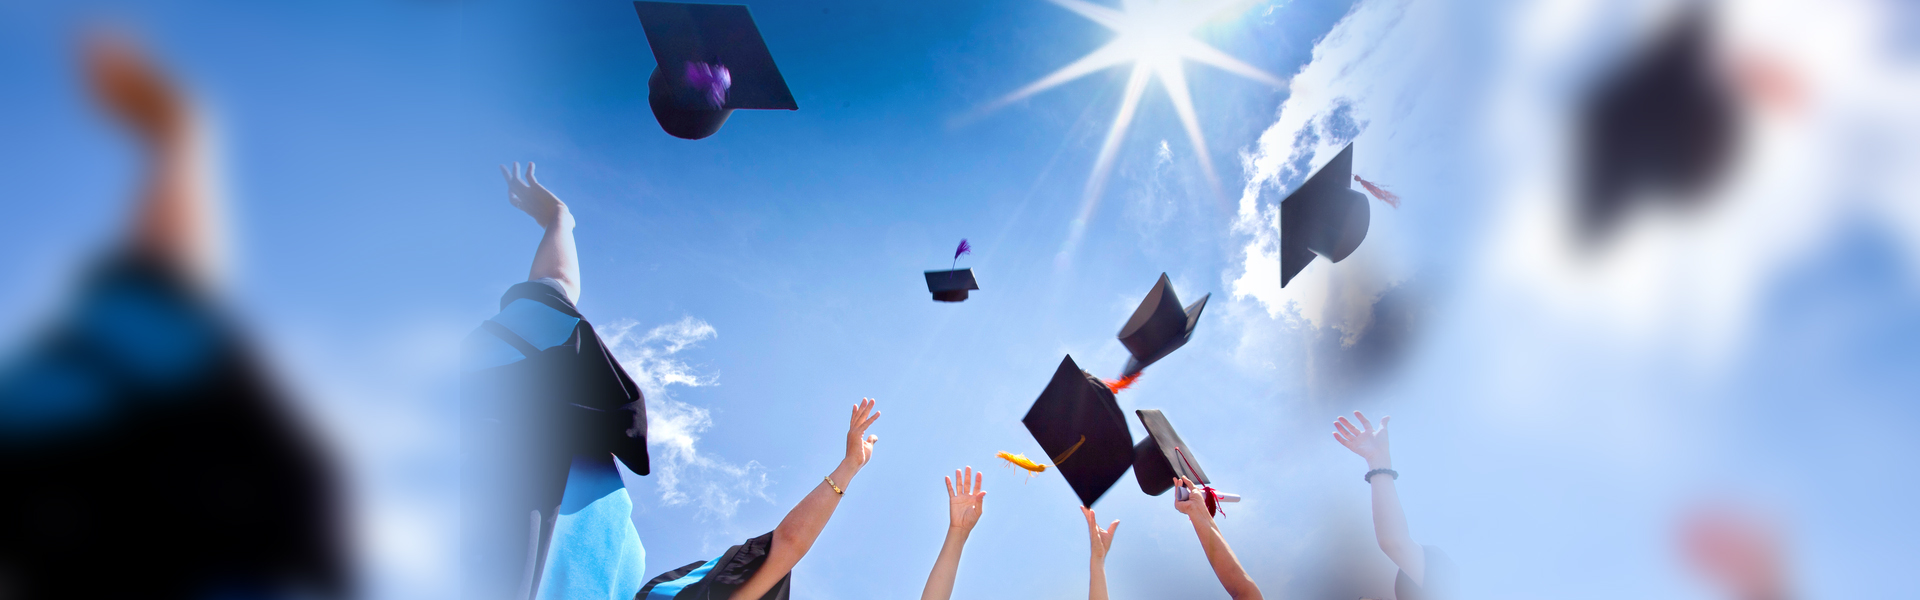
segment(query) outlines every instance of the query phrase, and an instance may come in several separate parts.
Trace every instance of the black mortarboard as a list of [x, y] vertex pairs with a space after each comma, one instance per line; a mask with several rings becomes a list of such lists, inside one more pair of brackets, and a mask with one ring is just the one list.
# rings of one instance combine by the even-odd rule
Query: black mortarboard
[[1058, 471], [1078, 495], [1083, 506], [1090, 506], [1125, 474], [1134, 461], [1134, 451], [1129, 428], [1111, 390], [1098, 378], [1080, 369], [1069, 354], [1061, 363], [1047, 386], [1022, 420]]
[[[1191, 447], [1184, 442], [1174, 430], [1169, 420], [1158, 409], [1142, 409], [1135, 412], [1145, 427], [1148, 435], [1134, 447], [1134, 472], [1143, 492], [1157, 496], [1172, 488], [1174, 477], [1183, 477], [1195, 485], [1208, 490], [1212, 495], [1208, 508], [1211, 513], [1217, 506], [1216, 502], [1238, 502], [1241, 498], [1235, 494], [1220, 493], [1209, 486], [1211, 481], [1200, 467], [1199, 462]], [[1185, 501], [1185, 491], [1178, 498]]]
[[928, 288], [934, 300], [945, 302], [959, 302], [968, 299], [968, 291], [980, 289], [970, 268], [935, 271], [926, 271], [925, 276]]
[[776, 109], [797, 110], [797, 106], [746, 6], [635, 1], [635, 5], [657, 65], [649, 79], [649, 103], [663, 130], [683, 139], [700, 139], [714, 134], [735, 109]]
[[1636, 203], [1657, 199], [1680, 203], [1694, 201], [1724, 170], [1739, 136], [1733, 93], [1714, 72], [1710, 52], [1709, 11], [1694, 5], [1685, 11], [1652, 42], [1601, 82], [1582, 111], [1578, 142], [1580, 146], [1578, 223], [1584, 239], [1595, 242], [1607, 236]]
[[1167, 275], [1163, 272], [1155, 285], [1120, 331], [1118, 337], [1131, 354], [1122, 376], [1133, 375], [1184, 345], [1190, 338], [1199, 317], [1211, 294], [1183, 309]]
[[1281, 202], [1281, 274], [1283, 287], [1318, 255], [1338, 263], [1352, 253], [1364, 239], [1369, 225], [1370, 209], [1365, 195], [1349, 188], [1352, 180], [1352, 145], [1351, 143]]

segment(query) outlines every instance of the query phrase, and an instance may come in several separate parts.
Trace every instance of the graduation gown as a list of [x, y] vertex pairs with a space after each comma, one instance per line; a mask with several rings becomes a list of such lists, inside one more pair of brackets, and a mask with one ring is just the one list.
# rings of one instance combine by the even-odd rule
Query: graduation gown
[[156, 598], [340, 596], [348, 589], [331, 471], [235, 329], [211, 303], [166, 264], [121, 252], [102, 261], [85, 277], [68, 309], [0, 367], [0, 511], [0, 598], [53, 598], [129, 594]]
[[[634, 596], [634, 600], [724, 600], [742, 586], [764, 565], [773, 545], [773, 531], [733, 546], [714, 559], [689, 564], [662, 574], [652, 579]], [[761, 596], [761, 600], [788, 600], [790, 593], [791, 572], [788, 572], [769, 591]]]
[[[635, 474], [649, 474], [644, 398], [641, 391], [572, 303], [556, 287], [535, 281], [513, 285], [500, 300], [500, 311], [470, 334], [464, 348], [462, 390], [463, 565], [471, 597], [524, 596], [529, 581], [539, 581], [555, 555], [554, 544], [597, 543], [565, 532], [589, 533], [586, 529], [562, 526], [561, 520], [580, 514], [560, 506], [574, 487], [572, 471], [600, 482], [619, 482], [611, 461], [616, 458]], [[612, 503], [631, 506], [623, 488]], [[541, 546], [541, 531], [562, 533]], [[610, 503], [591, 514], [611, 512]], [[573, 556], [580, 554], [562, 550], [558, 555]], [[610, 490], [592, 496], [605, 499]], [[609, 530], [602, 535], [625, 536]]]

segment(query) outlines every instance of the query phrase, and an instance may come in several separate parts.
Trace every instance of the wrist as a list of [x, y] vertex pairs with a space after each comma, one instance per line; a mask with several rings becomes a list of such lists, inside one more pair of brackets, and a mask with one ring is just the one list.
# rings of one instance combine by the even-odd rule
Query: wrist
[[1392, 462], [1390, 456], [1383, 456], [1376, 458], [1368, 458], [1366, 462], [1369, 470], [1380, 469], [1392, 469]]

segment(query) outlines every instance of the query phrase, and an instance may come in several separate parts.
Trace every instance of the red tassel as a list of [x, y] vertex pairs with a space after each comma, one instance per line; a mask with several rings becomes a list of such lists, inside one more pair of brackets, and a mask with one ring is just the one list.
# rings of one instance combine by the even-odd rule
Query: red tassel
[[1102, 380], [1112, 392], [1117, 393], [1128, 388], [1135, 383], [1143, 372], [1141, 371], [1124, 377], [1118, 380]]
[[1364, 179], [1355, 174], [1354, 179], [1360, 183], [1371, 195], [1397, 209], [1400, 205], [1399, 198], [1397, 195], [1378, 186]]

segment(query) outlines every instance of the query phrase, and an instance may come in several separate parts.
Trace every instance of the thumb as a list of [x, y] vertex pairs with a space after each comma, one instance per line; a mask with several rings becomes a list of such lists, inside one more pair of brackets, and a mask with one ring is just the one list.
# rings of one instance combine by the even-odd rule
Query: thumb
[[870, 444], [877, 442], [878, 437], [876, 433], [867, 437], [867, 442]]

